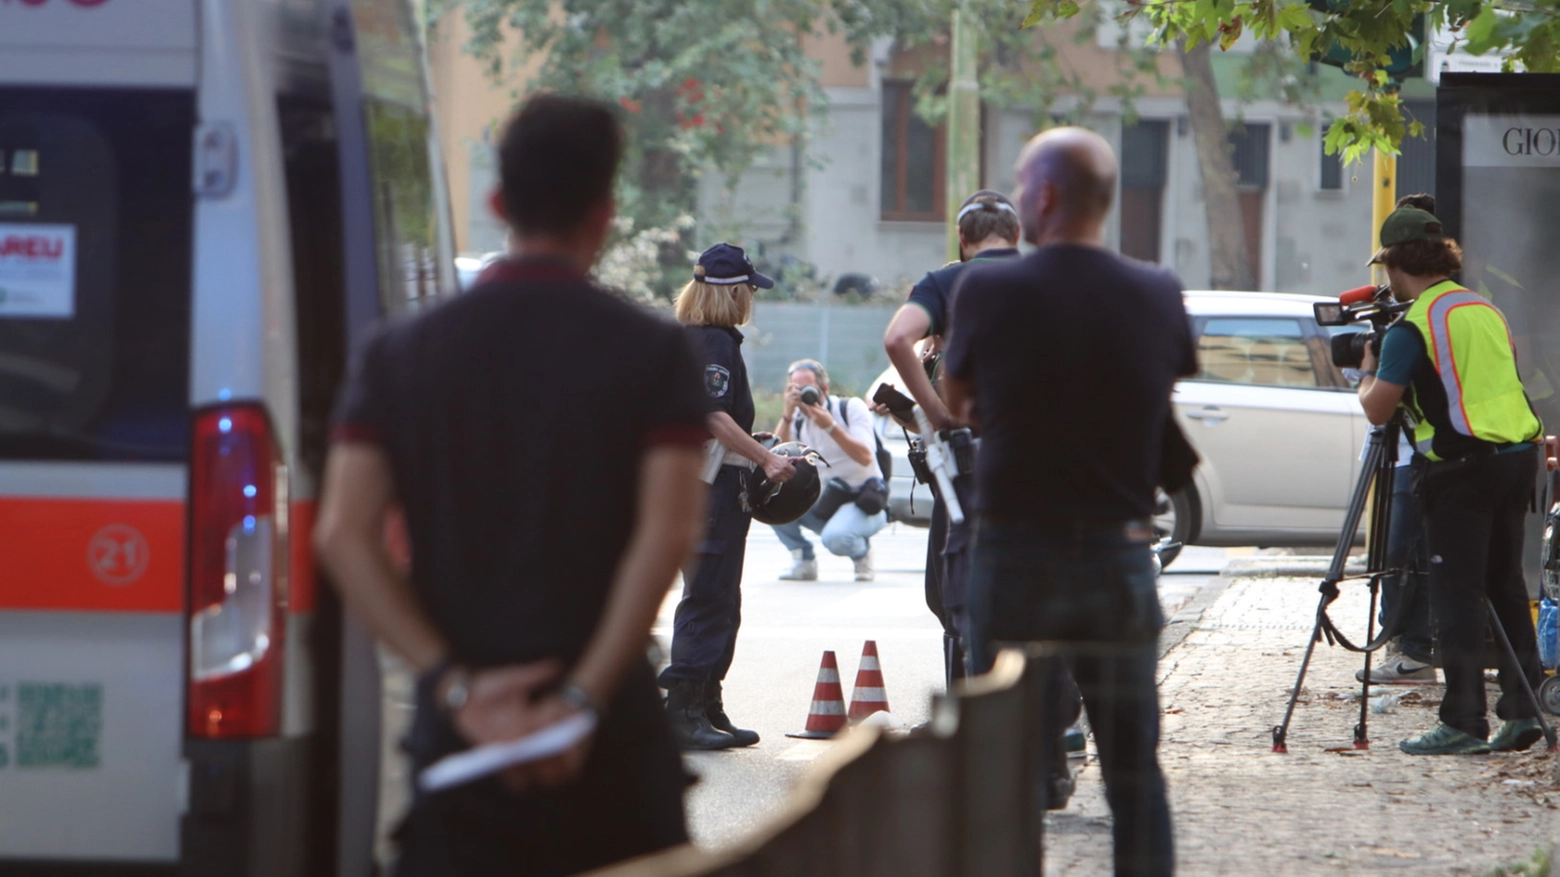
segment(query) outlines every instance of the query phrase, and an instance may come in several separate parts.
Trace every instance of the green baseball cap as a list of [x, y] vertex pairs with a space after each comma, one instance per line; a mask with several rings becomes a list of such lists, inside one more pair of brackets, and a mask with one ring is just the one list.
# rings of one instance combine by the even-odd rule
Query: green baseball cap
[[1444, 237], [1442, 222], [1432, 214], [1418, 208], [1405, 207], [1394, 210], [1384, 221], [1380, 230], [1380, 247], [1367, 264], [1373, 265], [1381, 262], [1387, 249], [1395, 245], [1417, 240], [1438, 240]]

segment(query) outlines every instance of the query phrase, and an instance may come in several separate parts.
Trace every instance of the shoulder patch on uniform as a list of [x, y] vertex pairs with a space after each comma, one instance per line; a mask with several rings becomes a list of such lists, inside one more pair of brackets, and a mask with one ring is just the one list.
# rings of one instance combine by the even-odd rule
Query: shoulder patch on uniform
[[726, 368], [716, 364], [708, 364], [705, 370], [705, 386], [708, 395], [715, 398], [723, 397], [729, 392], [731, 383], [731, 372]]

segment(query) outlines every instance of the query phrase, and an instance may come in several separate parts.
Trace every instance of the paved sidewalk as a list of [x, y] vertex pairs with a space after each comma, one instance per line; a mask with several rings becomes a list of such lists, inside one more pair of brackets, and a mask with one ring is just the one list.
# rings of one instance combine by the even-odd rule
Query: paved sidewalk
[[[1542, 742], [1527, 753], [1458, 757], [1412, 757], [1398, 751], [1397, 741], [1434, 725], [1441, 686], [1373, 688], [1372, 693], [1406, 694], [1389, 712], [1370, 714], [1370, 751], [1351, 749], [1358, 713], [1357, 654], [1318, 644], [1290, 732], [1288, 756], [1271, 753], [1271, 728], [1279, 723], [1305, 647], [1317, 599], [1315, 578], [1234, 578], [1210, 585], [1204, 597], [1185, 607], [1167, 630], [1168, 651], [1160, 665], [1163, 735], [1161, 757], [1170, 787], [1177, 842], [1177, 872], [1184, 875], [1321, 874], [1483, 875], [1523, 861], [1560, 840], [1560, 787], [1556, 756], [1545, 754]], [[1046, 875], [1110, 875], [1110, 816], [1092, 754], [1079, 775], [1079, 789], [1066, 810], [1047, 816]], [[1347, 584], [1330, 614], [1355, 641], [1363, 641], [1368, 595], [1363, 584]]]

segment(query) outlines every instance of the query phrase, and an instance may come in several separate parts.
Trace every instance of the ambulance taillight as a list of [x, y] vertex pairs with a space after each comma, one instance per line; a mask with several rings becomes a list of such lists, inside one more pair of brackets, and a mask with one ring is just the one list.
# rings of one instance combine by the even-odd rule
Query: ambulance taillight
[[287, 572], [287, 475], [264, 408], [257, 405], [233, 405], [201, 412], [195, 423], [191, 486], [188, 734], [206, 738], [252, 738], [278, 735], [280, 731]]

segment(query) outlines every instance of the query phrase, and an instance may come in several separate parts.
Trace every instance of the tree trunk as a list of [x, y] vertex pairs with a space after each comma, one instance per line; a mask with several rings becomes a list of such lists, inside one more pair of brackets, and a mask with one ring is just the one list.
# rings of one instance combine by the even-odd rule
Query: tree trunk
[[1237, 191], [1237, 179], [1210, 59], [1211, 44], [1204, 42], [1189, 50], [1183, 39], [1180, 44], [1182, 64], [1187, 80], [1187, 104], [1201, 173], [1208, 230], [1210, 269], [1210, 288], [1215, 289], [1256, 289], [1246, 245], [1245, 225]]

